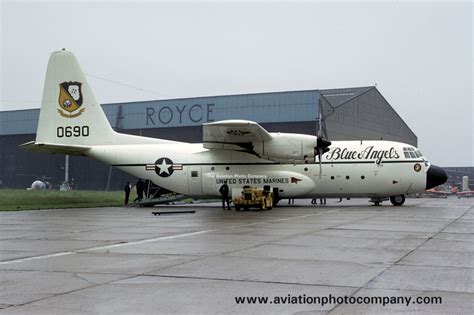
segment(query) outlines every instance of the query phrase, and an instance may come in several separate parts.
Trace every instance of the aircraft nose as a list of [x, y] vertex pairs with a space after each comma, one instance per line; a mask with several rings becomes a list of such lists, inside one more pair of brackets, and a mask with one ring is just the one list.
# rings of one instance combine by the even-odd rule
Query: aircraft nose
[[447, 175], [446, 171], [442, 168], [435, 165], [431, 165], [428, 170], [427, 172], [426, 189], [430, 189], [439, 185], [444, 184], [447, 180]]

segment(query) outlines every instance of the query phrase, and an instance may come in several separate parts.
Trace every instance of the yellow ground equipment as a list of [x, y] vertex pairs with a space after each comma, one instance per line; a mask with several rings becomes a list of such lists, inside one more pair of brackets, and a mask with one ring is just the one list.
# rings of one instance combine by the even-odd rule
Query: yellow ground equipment
[[239, 195], [234, 196], [233, 202], [237, 211], [243, 209], [247, 210], [251, 207], [256, 207], [262, 210], [272, 209], [273, 203], [273, 194], [271, 190], [270, 186], [266, 186], [262, 189], [256, 188], [257, 187], [244, 186], [239, 197]]

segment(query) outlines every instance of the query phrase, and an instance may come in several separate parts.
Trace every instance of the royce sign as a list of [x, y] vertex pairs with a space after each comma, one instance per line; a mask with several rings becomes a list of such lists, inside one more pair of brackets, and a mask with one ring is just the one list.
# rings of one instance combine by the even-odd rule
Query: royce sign
[[153, 107], [146, 107], [146, 126], [165, 125], [181, 125], [181, 124], [213, 122], [214, 121], [213, 116], [214, 104], [196, 104], [192, 105], [183, 105], [163, 106], [158, 109]]

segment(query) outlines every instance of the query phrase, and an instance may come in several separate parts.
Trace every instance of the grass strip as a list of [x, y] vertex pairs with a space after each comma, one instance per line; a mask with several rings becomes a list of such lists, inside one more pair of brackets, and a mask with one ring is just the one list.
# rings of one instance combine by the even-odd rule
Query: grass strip
[[38, 191], [4, 189], [0, 191], [0, 211], [28, 210], [37, 209], [72, 208], [96, 207], [119, 206], [123, 206], [124, 193], [120, 191], [107, 192], [103, 191], [54, 191], [50, 190]]

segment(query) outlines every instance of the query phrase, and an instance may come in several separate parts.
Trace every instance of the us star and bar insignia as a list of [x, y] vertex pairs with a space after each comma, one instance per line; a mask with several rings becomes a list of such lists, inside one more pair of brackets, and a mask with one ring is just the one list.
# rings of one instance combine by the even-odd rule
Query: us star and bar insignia
[[163, 177], [168, 177], [172, 175], [175, 170], [183, 170], [183, 165], [181, 164], [174, 164], [171, 159], [170, 159], [166, 157], [162, 157], [157, 160], [154, 164], [149, 164], [145, 165], [145, 170], [150, 171], [155, 171], [158, 176]]

